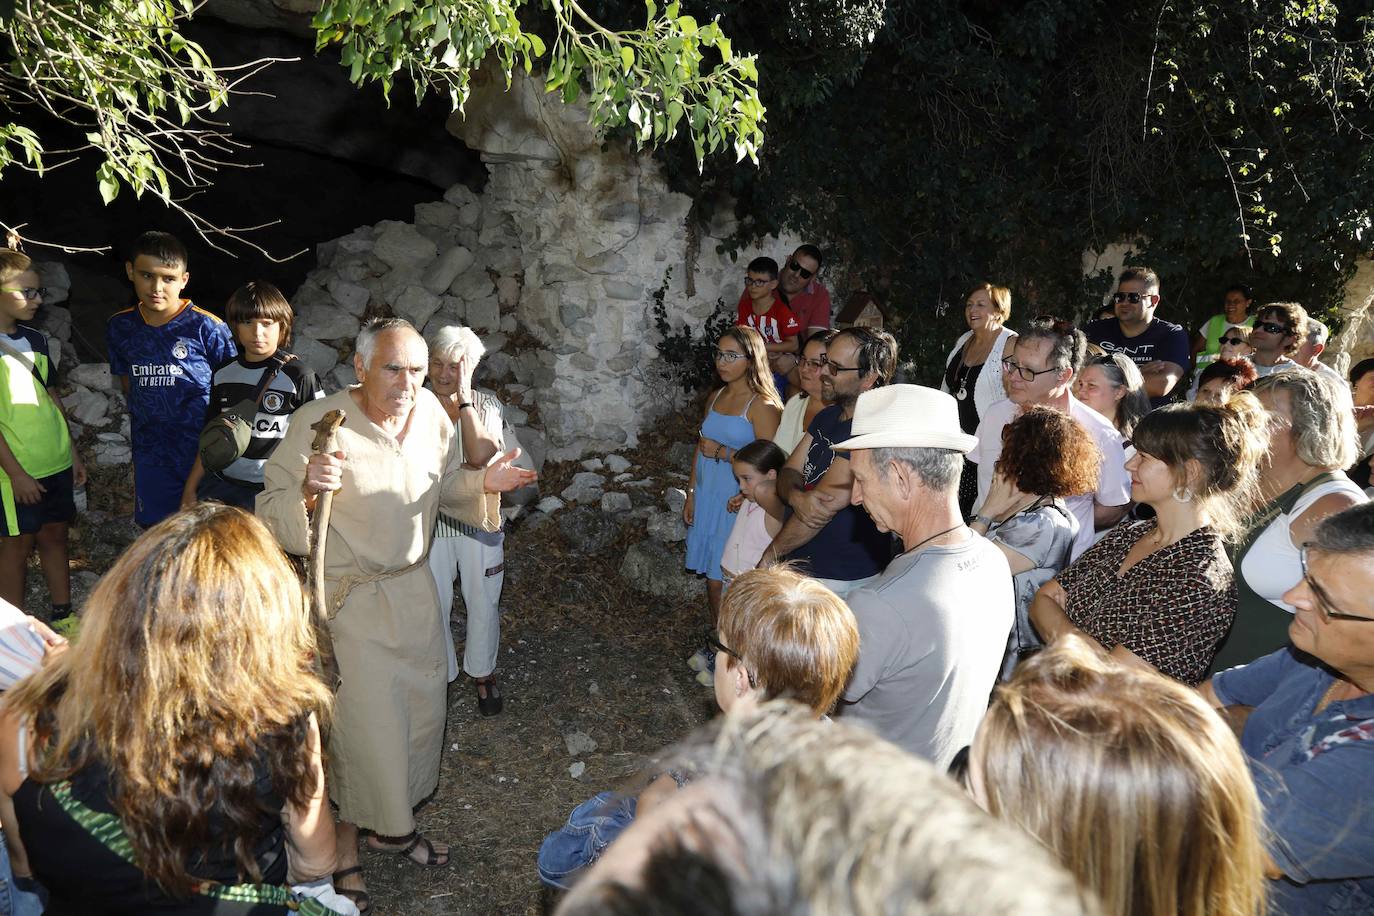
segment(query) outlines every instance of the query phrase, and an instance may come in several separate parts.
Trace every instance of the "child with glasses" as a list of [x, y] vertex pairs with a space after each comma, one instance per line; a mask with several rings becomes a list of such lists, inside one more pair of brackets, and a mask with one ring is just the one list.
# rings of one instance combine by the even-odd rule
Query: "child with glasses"
[[37, 549], [49, 590], [53, 619], [71, 615], [68, 527], [75, 516], [74, 487], [85, 483], [87, 473], [70, 435], [66, 415], [55, 389], [56, 379], [45, 335], [29, 324], [41, 304], [43, 291], [29, 258], [18, 251], [0, 249], [0, 526], [0, 598], [23, 608], [27, 559]]
[[767, 256], [751, 260], [747, 268], [744, 290], [739, 303], [736, 325], [754, 329], [761, 334], [768, 354], [797, 352], [797, 337], [804, 328], [778, 294], [779, 274], [777, 263]]
[[722, 589], [721, 557], [735, 520], [726, 505], [739, 491], [731, 465], [738, 451], [756, 439], [771, 439], [779, 423], [782, 405], [769, 370], [763, 337], [751, 327], [733, 327], [720, 336], [714, 358], [716, 371], [724, 385], [711, 396], [699, 433], [698, 445], [691, 468], [683, 518], [688, 527], [686, 569], [706, 576], [708, 601], [713, 624], [719, 611]]

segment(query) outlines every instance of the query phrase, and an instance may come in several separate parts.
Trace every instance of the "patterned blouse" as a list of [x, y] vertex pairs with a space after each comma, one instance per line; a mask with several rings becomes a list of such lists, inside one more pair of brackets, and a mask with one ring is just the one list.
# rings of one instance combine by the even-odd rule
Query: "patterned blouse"
[[1067, 594], [1065, 613], [1074, 624], [1109, 650], [1120, 644], [1168, 676], [1195, 687], [1205, 679], [1210, 664], [1235, 615], [1237, 599], [1233, 570], [1219, 535], [1207, 527], [1197, 529], [1176, 543], [1153, 552], [1120, 576], [1117, 571], [1136, 542], [1156, 530], [1155, 520], [1120, 525], [1056, 577]]

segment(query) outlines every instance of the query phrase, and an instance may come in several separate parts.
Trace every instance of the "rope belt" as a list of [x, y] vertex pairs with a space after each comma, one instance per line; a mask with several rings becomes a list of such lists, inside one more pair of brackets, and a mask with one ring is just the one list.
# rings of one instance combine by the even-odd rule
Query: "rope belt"
[[335, 617], [354, 589], [360, 586], [401, 576], [426, 566], [428, 562], [429, 552], [428, 547], [423, 555], [415, 562], [401, 569], [388, 571], [365, 576], [345, 576], [338, 579], [330, 601], [328, 617], [331, 621]]

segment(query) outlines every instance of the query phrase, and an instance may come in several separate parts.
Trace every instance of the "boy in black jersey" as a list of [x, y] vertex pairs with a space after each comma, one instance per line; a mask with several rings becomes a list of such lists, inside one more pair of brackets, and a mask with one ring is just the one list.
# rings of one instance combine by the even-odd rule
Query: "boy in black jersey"
[[314, 372], [285, 350], [291, 339], [293, 312], [285, 296], [272, 284], [255, 280], [235, 291], [226, 304], [226, 318], [240, 347], [240, 355], [218, 366], [214, 371], [207, 420], [246, 399], [255, 399], [265, 374], [275, 372], [265, 389], [252, 422], [252, 439], [243, 455], [221, 471], [207, 472], [198, 456], [183, 490], [181, 508], [187, 508], [199, 500], [213, 500], [253, 511], [257, 493], [263, 489], [263, 468], [268, 457], [285, 434], [293, 412], [303, 404], [325, 394]]

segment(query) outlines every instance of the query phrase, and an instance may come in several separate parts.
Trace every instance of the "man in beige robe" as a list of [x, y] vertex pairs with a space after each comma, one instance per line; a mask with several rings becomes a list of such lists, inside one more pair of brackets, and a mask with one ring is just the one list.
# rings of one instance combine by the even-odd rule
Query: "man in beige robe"
[[[319, 492], [336, 491], [326, 540], [325, 567], [333, 643], [341, 680], [329, 743], [330, 795], [339, 808], [341, 875], [356, 858], [358, 827], [373, 831], [372, 848], [400, 850], [422, 865], [447, 863], [448, 849], [416, 834], [412, 809], [437, 787], [446, 711], [446, 664], [435, 587], [426, 562], [438, 510], [488, 532], [500, 528], [500, 493], [532, 482], [534, 473], [511, 466], [519, 450], [501, 456], [483, 470], [463, 468], [461, 450], [453, 448], [454, 426], [433, 394], [421, 387], [429, 361], [424, 341], [409, 323], [391, 319], [371, 324], [359, 335], [354, 365], [362, 384], [300, 407], [265, 469], [265, 488], [257, 500], [257, 512], [288, 552], [305, 556], [309, 550], [309, 523]], [[333, 408], [346, 411], [334, 454], [312, 455], [313, 424]]]

